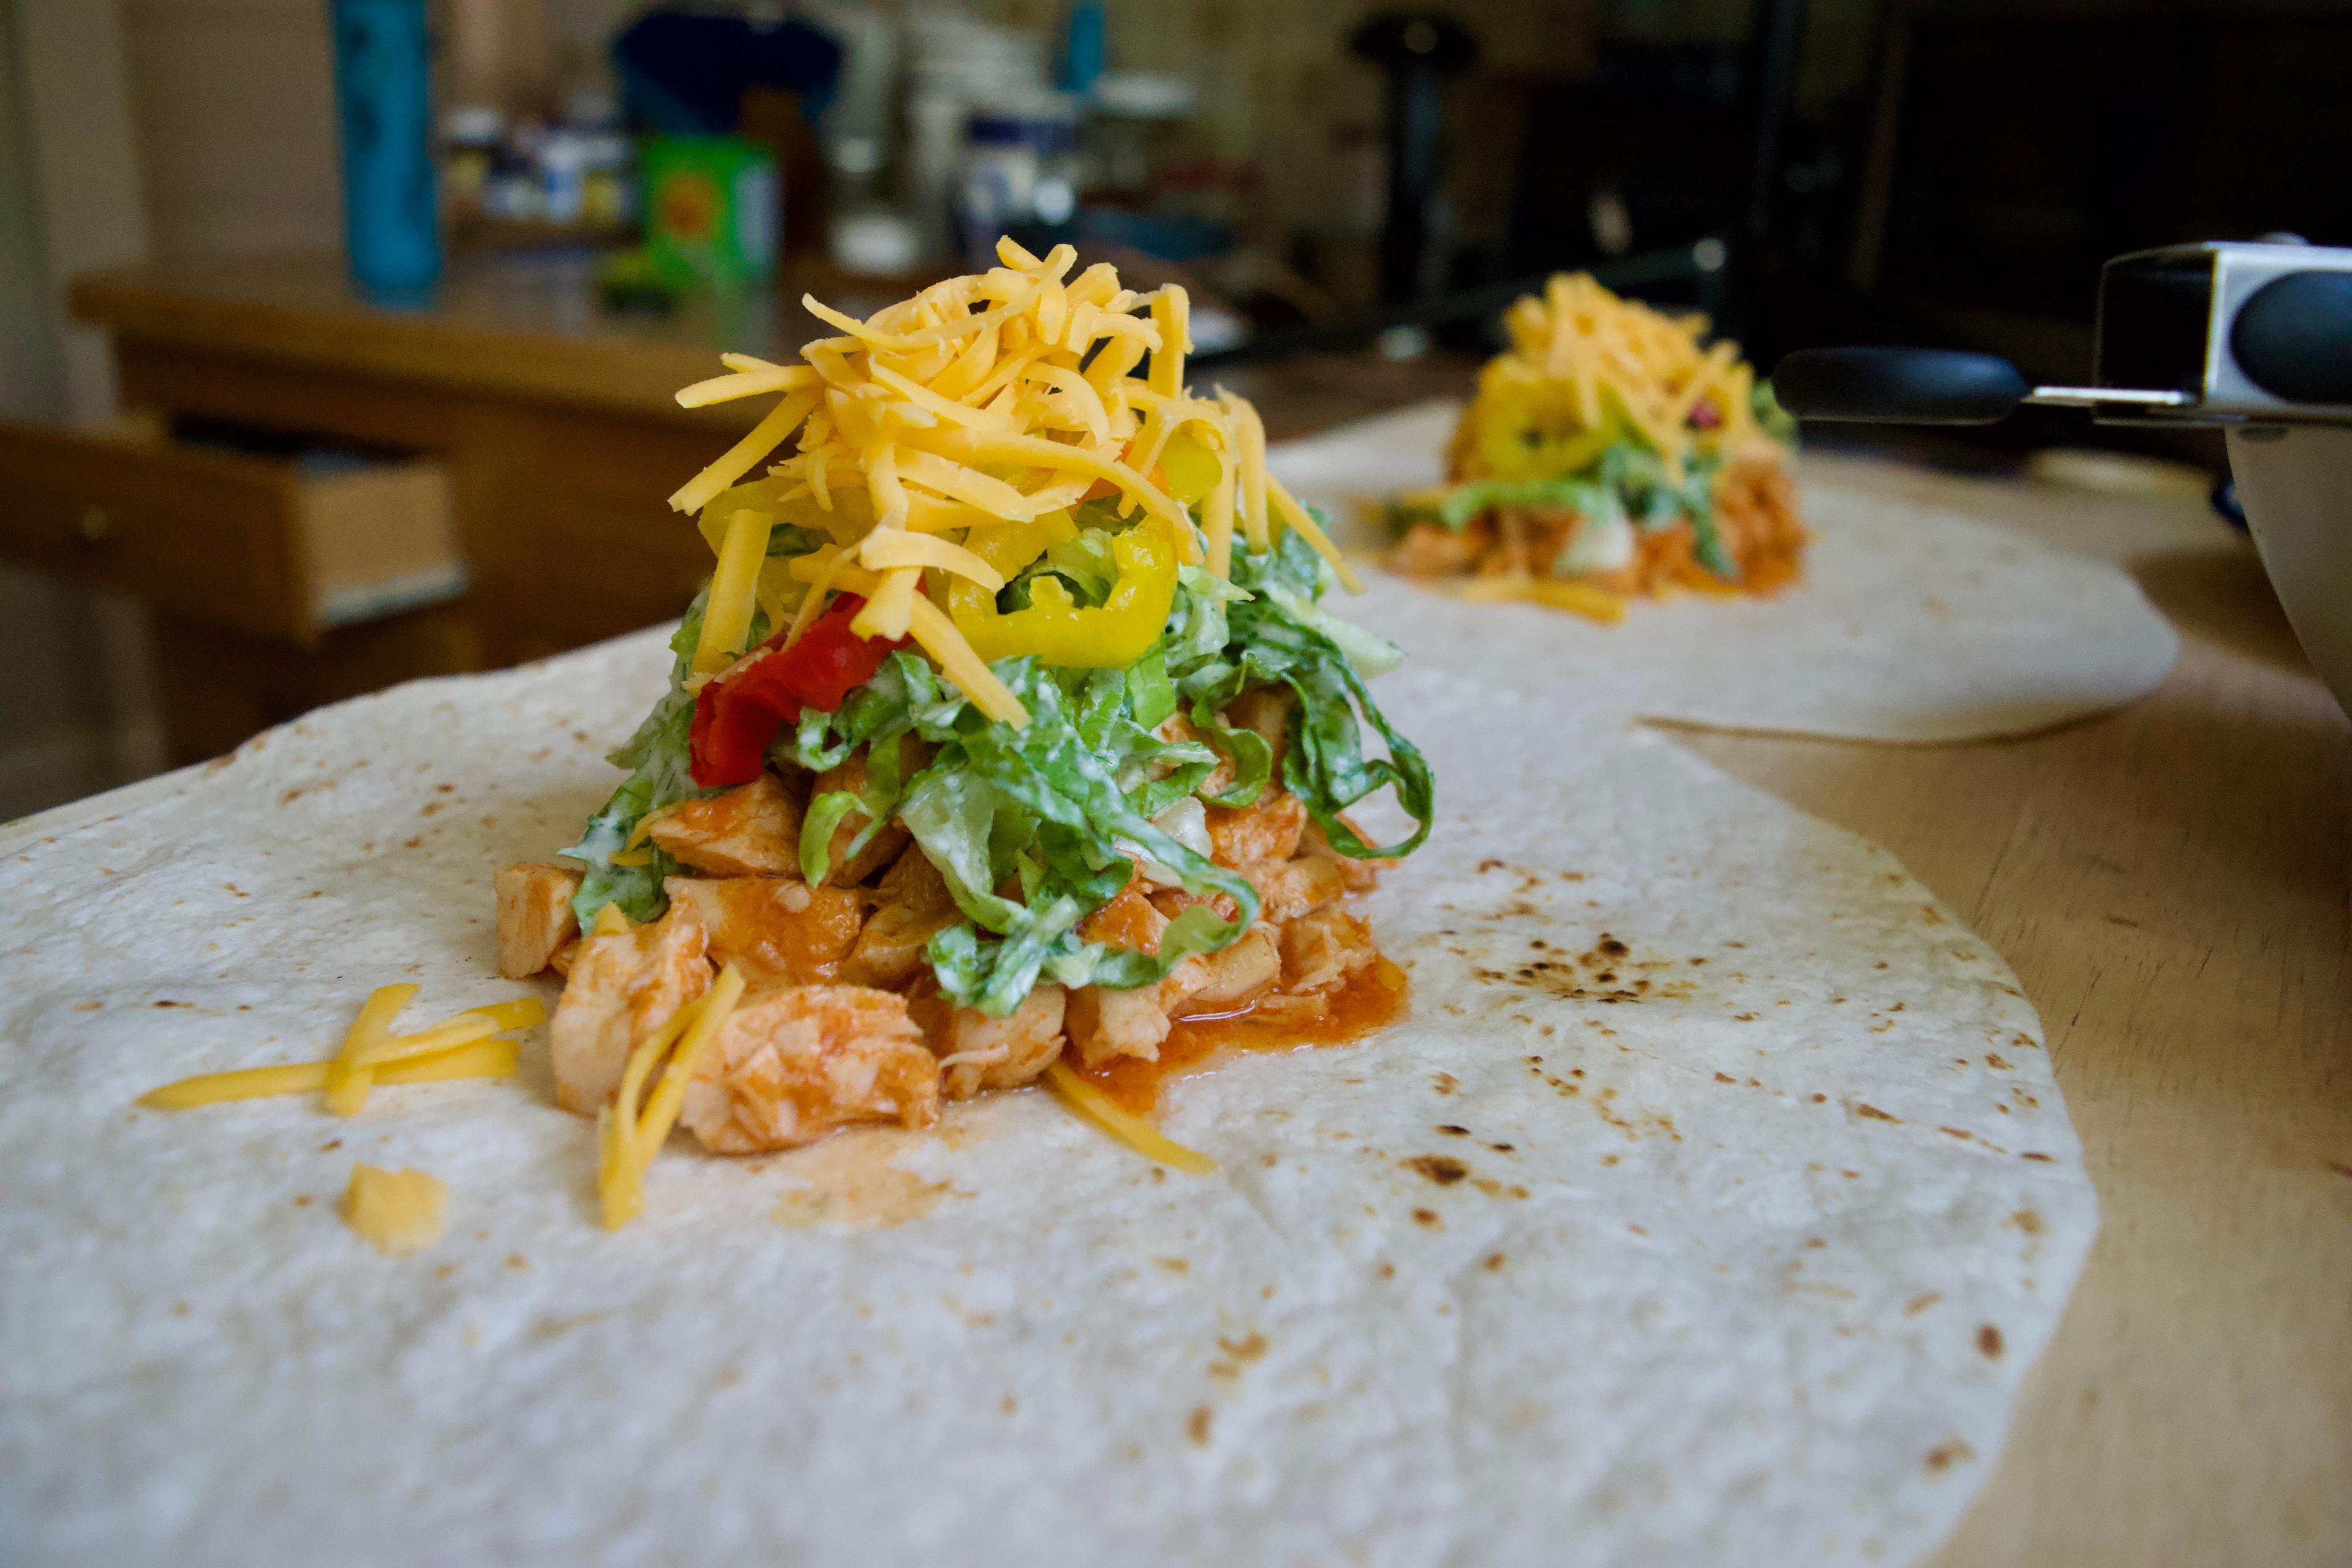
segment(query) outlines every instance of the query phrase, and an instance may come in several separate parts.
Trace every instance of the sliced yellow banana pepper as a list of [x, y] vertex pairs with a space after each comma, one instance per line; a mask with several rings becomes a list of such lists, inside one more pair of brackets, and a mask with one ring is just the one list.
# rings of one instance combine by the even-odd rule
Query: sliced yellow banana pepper
[[[997, 610], [993, 595], [976, 584], [958, 578], [949, 589], [949, 609], [955, 626], [983, 661], [1032, 654], [1065, 668], [1125, 668], [1147, 652], [1164, 628], [1177, 586], [1179, 556], [1171, 528], [1159, 518], [1149, 517], [1110, 542], [1118, 577], [1101, 607], [1077, 606], [1059, 576], [1041, 575], [1030, 583], [1030, 606], [1008, 613]], [[1060, 540], [1076, 536], [1068, 515], [1054, 512], [1031, 522], [978, 531], [967, 545], [1010, 578]]]

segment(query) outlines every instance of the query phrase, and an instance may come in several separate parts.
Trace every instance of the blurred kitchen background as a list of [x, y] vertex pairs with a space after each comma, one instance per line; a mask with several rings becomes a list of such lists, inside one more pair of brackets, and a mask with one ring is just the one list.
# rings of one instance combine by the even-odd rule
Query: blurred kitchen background
[[[782, 355], [818, 330], [793, 304], [804, 289], [862, 313], [962, 264], [1001, 228], [1192, 287], [1202, 379], [1289, 375], [1288, 425], [1461, 387], [1511, 289], [1555, 268], [1591, 267], [1632, 293], [1703, 306], [1761, 363], [1815, 342], [1910, 342], [1993, 350], [2042, 381], [2086, 380], [2098, 264], [2137, 247], [2284, 231], [2352, 244], [2352, 0], [1466, 0], [1403, 7], [1348, 0], [845, 0], [661, 5], [578, 0], [0, 0], [0, 820], [215, 752], [306, 706], [394, 679], [531, 658], [677, 612], [699, 544], [658, 545], [662, 495], [750, 416], [682, 419], [660, 396], [726, 349]], [[2116, 460], [2042, 465], [2095, 482], [2194, 489], [2220, 477], [2218, 447], [2034, 414], [1916, 452], [1937, 462], [2002, 470], [2049, 447], [2110, 446]]]

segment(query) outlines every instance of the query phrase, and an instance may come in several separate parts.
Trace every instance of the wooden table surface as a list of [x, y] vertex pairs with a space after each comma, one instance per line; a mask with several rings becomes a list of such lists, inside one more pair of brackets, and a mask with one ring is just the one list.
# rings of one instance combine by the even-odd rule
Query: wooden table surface
[[[2124, 501], [1848, 463], [1844, 479], [1999, 514], [2059, 544], [2123, 562], [2184, 634], [2180, 662], [2157, 694], [2122, 712], [2010, 742], [1896, 747], [1688, 732], [1685, 743], [1729, 772], [1890, 848], [2010, 959], [2042, 1015], [2053, 1062], [2103, 1204], [2103, 1231], [2054, 1345], [2028, 1381], [2012, 1436], [1987, 1490], [1937, 1564], [2352, 1563], [2352, 921], [2347, 921], [2347, 781], [2352, 781], [2352, 728], [2306, 667], [2246, 545], [2217, 532], [2195, 502]], [[355, 376], [434, 396], [519, 399], [635, 421], [744, 423], [741, 409], [683, 416], [667, 395], [725, 348], [783, 354], [819, 329], [772, 294], [654, 319], [604, 311], [583, 262], [461, 267], [430, 310], [399, 310], [356, 301], [332, 265], [312, 260], [110, 274], [79, 285], [76, 308], [130, 340], [239, 362]], [[1239, 372], [1222, 378], [1259, 400], [1276, 438], [1468, 383], [1466, 366], [1331, 357]], [[862, 312], [880, 303], [819, 289], [825, 299]]]
[[2183, 635], [2180, 660], [2157, 693], [2123, 711], [2017, 741], [1913, 748], [1685, 732], [1685, 743], [1725, 770], [1890, 849], [2007, 957], [2042, 1015], [2054, 1068], [2101, 1200], [2102, 1231], [2053, 1346], [2027, 1380], [2011, 1436], [1988, 1487], [1937, 1566], [2352, 1563], [2352, 728], [2309, 669], [2248, 546], [2209, 527], [2197, 503], [2117, 501], [2027, 485], [1982, 485], [1840, 465], [1841, 479], [1998, 512], [2050, 542], [2122, 560]]

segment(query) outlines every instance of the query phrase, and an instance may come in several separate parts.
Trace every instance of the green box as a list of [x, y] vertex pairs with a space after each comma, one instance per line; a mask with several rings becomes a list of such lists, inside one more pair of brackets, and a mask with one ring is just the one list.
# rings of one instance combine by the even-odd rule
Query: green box
[[646, 254], [662, 279], [678, 287], [700, 281], [722, 286], [770, 280], [775, 273], [782, 218], [780, 192], [773, 153], [763, 145], [739, 137], [662, 135], [646, 140], [641, 155]]

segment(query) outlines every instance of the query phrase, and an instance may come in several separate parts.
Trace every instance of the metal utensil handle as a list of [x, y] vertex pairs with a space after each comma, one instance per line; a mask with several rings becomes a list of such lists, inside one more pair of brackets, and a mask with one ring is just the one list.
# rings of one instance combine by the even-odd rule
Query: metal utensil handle
[[1988, 425], [2002, 419], [2028, 397], [2031, 388], [2012, 365], [1997, 356], [1950, 350], [1874, 347], [1842, 347], [1797, 351], [1780, 360], [1771, 377], [1775, 395], [1785, 410], [1802, 418], [1850, 422], [1958, 425]]

